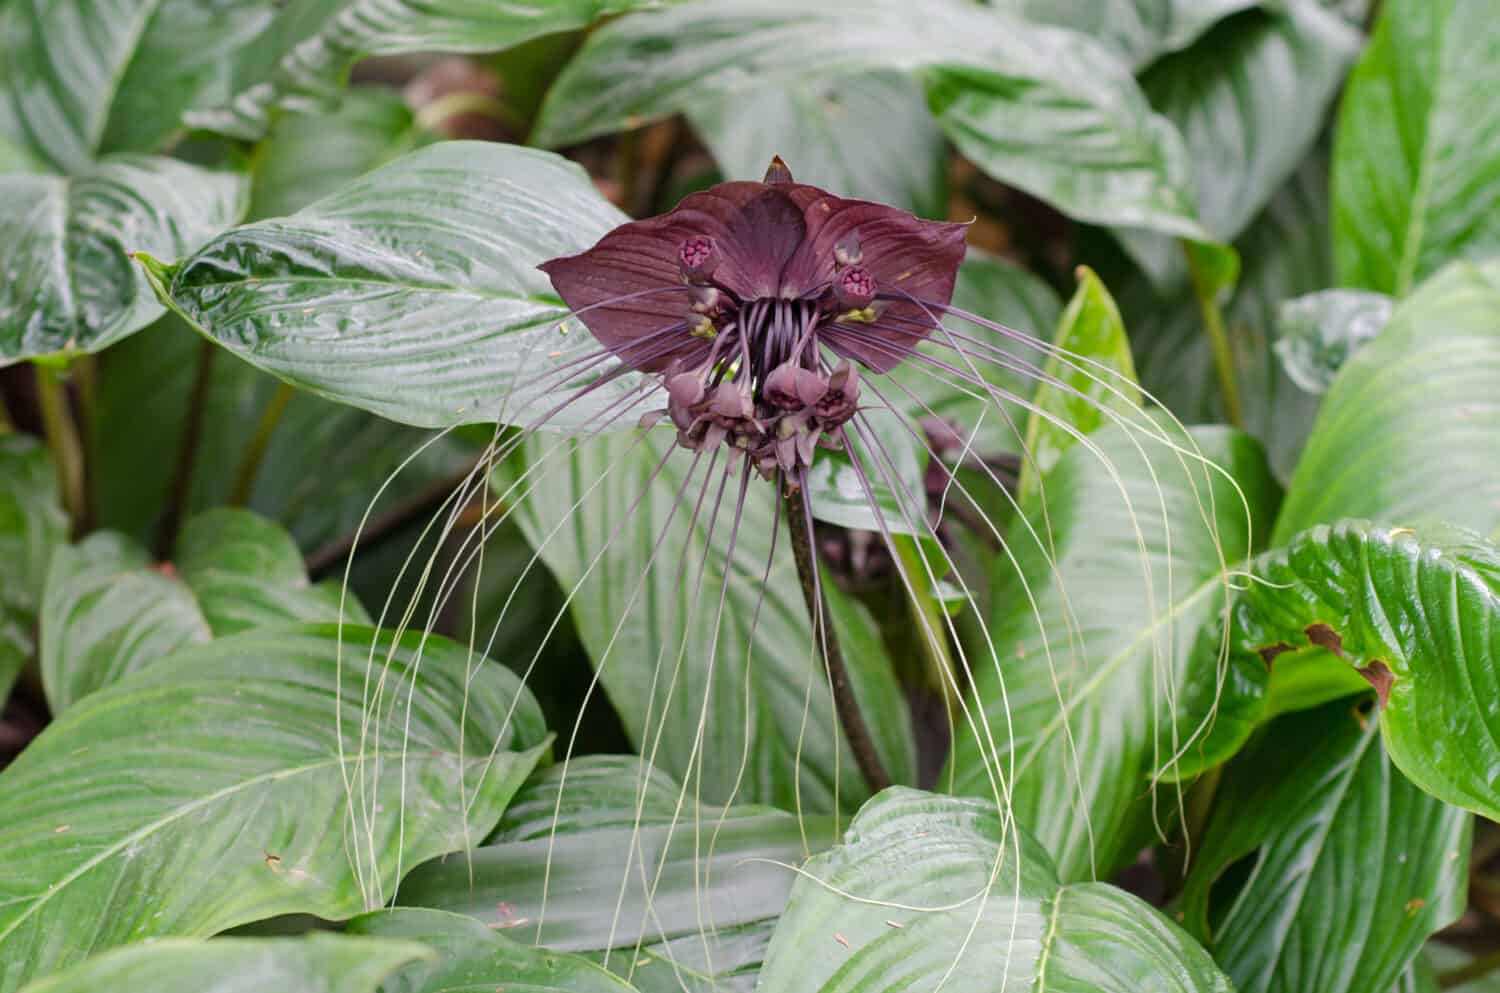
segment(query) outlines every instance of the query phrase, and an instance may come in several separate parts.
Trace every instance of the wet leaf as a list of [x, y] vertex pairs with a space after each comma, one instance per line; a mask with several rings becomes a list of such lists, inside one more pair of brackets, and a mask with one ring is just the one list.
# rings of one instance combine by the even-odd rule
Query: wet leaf
[[[1500, 655], [1500, 553], [1473, 533], [1436, 524], [1415, 530], [1347, 521], [1311, 528], [1255, 562], [1252, 570], [1260, 579], [1237, 597], [1231, 652], [1247, 660], [1267, 646], [1284, 644], [1297, 651], [1322, 647], [1315, 663], [1333, 670], [1345, 692], [1358, 685], [1348, 674], [1356, 669], [1379, 694], [1385, 748], [1398, 768], [1420, 787], [1447, 802], [1494, 817], [1500, 816], [1500, 789], [1493, 770], [1500, 767], [1500, 720], [1485, 701]], [[1324, 681], [1314, 682], [1303, 702], [1277, 687], [1280, 654], [1270, 663], [1271, 690], [1282, 710], [1316, 703]]]
[[303, 938], [257, 939], [226, 938], [211, 940], [169, 939], [134, 945], [106, 953], [25, 987], [25, 993], [93, 993], [97, 991], [150, 989], [164, 993], [197, 993], [210, 988], [217, 993], [283, 993], [294, 990], [322, 993], [375, 993], [382, 980], [406, 963], [432, 956], [428, 948], [407, 941], [364, 939], [314, 933]]
[[1130, 862], [1158, 825], [1173, 819], [1179, 799], [1176, 788], [1153, 778], [1183, 762], [1195, 763], [1239, 744], [1238, 681], [1265, 668], [1192, 652], [1201, 631], [1222, 617], [1232, 595], [1226, 570], [1238, 569], [1266, 536], [1278, 494], [1258, 444], [1244, 435], [1219, 427], [1167, 432], [1163, 441], [1111, 425], [1066, 452], [1009, 531], [1007, 548], [994, 562], [995, 587], [985, 640], [967, 639], [981, 726], [959, 728], [948, 768], [956, 792], [992, 796], [991, 774], [1005, 773], [1017, 821], [1051, 853], [1064, 880], [1103, 878]]
[[1500, 23], [1480, 4], [1442, 0], [1392, 0], [1383, 4], [1372, 40], [1350, 80], [1338, 117], [1333, 176], [1334, 250], [1340, 284], [1402, 296], [1455, 257], [1479, 261], [1500, 251], [1500, 155], [1496, 155], [1492, 138], [1500, 129], [1500, 107], [1493, 98], [1500, 72], [1495, 53], [1500, 43]]
[[[777, 496], [762, 479], [724, 478], [724, 467], [673, 449], [671, 433], [658, 432], [573, 442], [539, 436], [526, 443], [527, 481], [513, 492], [509, 480], [495, 487], [504, 501], [519, 503], [521, 529], [571, 599], [572, 619], [632, 742], [665, 772], [688, 781], [707, 801], [739, 800], [823, 813], [860, 802], [866, 794], [851, 752], [841, 739], [825, 674], [818, 659], [784, 524], [776, 524]], [[887, 767], [899, 782], [914, 776], [908, 710], [883, 653], [847, 659], [858, 698]], [[836, 630], [874, 628], [862, 606], [827, 584]]]
[[[536, 265], [554, 256], [579, 251], [626, 218], [601, 197], [581, 168], [550, 153], [485, 142], [443, 142], [400, 157], [289, 217], [262, 221], [229, 231], [176, 265], [149, 264], [153, 284], [189, 322], [232, 352], [301, 389], [402, 422], [430, 427], [481, 422], [533, 423], [556, 408], [559, 394], [598, 378], [597, 369], [570, 379], [555, 371], [596, 348], [588, 333], [562, 320], [567, 312]], [[562, 431], [592, 424], [605, 409], [629, 427], [636, 420], [615, 404], [635, 381], [625, 377], [554, 414], [545, 427]]]
[[[755, 86], [786, 85], [878, 70], [921, 71], [927, 83], [929, 103], [948, 139], [990, 175], [1042, 198], [1075, 218], [1101, 223], [1129, 224], [1189, 237], [1207, 237], [1197, 223], [1186, 159], [1179, 137], [1168, 123], [1152, 113], [1126, 65], [1108, 48], [1078, 33], [1027, 22], [1015, 16], [947, 0], [913, 5], [896, 0], [808, 4], [784, 0], [723, 0], [622, 17], [595, 32], [549, 93], [532, 140], [547, 146], [567, 145], [716, 100], [736, 99]], [[636, 71], [649, 60], [652, 72]]]
[[439, 638], [408, 635], [397, 644], [371, 629], [323, 625], [251, 631], [177, 652], [80, 701], [42, 733], [0, 776], [0, 803], [9, 813], [0, 830], [7, 868], [0, 880], [0, 988], [6, 991], [114, 945], [165, 935], [202, 936], [277, 914], [300, 912], [335, 920], [381, 904], [403, 872], [427, 858], [463, 847], [486, 833], [545, 749], [546, 732], [534, 703], [513, 675], [495, 664], [472, 668], [469, 650]]
[[[1472, 818], [1418, 790], [1387, 761], [1376, 726], [1346, 700], [1280, 719], [1268, 726], [1255, 745], [1227, 767], [1207, 830], [1181, 900], [1188, 927], [1203, 940], [1242, 993], [1300, 993], [1309, 989], [1337, 993], [1391, 989], [1430, 934], [1458, 919], [1464, 908]], [[1247, 876], [1238, 891], [1220, 895], [1213, 885], [1233, 864], [1248, 859]]]
[[437, 961], [414, 961], [381, 985], [381, 993], [456, 993], [481, 990], [554, 991], [561, 993], [632, 993], [634, 987], [582, 957], [550, 951], [514, 941], [474, 919], [436, 910], [390, 909], [365, 914], [349, 922], [348, 933], [397, 944], [409, 942], [437, 951]]
[[1002, 819], [991, 801], [943, 797], [897, 788], [883, 792], [860, 811], [841, 845], [809, 860], [772, 939], [759, 988], [798, 993], [858, 990], [870, 993], [930, 993], [939, 989], [1022, 989], [1038, 993], [1228, 993], [1232, 988], [1205, 950], [1156, 910], [1132, 895], [1102, 883], [1063, 884], [1037, 843]]
[[138, 250], [170, 258], [187, 253], [243, 216], [249, 187], [243, 176], [200, 168], [178, 160], [140, 155], [118, 155], [94, 164], [71, 176], [16, 172], [0, 174], [0, 201], [16, 206], [0, 217], [0, 359], [7, 362], [39, 356], [65, 356], [96, 351], [154, 321], [164, 310], [129, 256]]
[[790, 867], [834, 843], [836, 831], [832, 817], [802, 817], [763, 807], [701, 805], [670, 778], [634, 756], [584, 756], [535, 774], [516, 796], [493, 839], [473, 854], [472, 869], [455, 860], [431, 863], [413, 872], [402, 885], [400, 902], [463, 913], [512, 938], [585, 953], [646, 991], [681, 989], [679, 977], [690, 977], [692, 990], [750, 990], [772, 926], [784, 908], [795, 877]]
[[1354, 352], [1378, 334], [1390, 317], [1394, 300], [1383, 294], [1354, 290], [1326, 290], [1290, 299], [1282, 304], [1275, 349], [1287, 373], [1297, 385], [1307, 392], [1319, 394], [1326, 392], [1339, 370]]
[[760, 180], [772, 156], [780, 155], [789, 162], [798, 181], [815, 185], [846, 197], [870, 200], [904, 208], [922, 217], [944, 219], [946, 205], [945, 146], [918, 82], [897, 72], [876, 72], [831, 79], [810, 78], [771, 86], [690, 108], [689, 119], [715, 156], [726, 179]]

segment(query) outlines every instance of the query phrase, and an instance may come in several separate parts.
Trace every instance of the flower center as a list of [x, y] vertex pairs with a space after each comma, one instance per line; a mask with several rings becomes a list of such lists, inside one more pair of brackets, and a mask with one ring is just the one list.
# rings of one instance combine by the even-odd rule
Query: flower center
[[858, 409], [858, 378], [848, 361], [831, 370], [824, 358], [818, 333], [840, 320], [867, 320], [876, 295], [875, 279], [859, 264], [858, 244], [842, 242], [836, 252], [837, 270], [831, 282], [799, 297], [743, 299], [712, 278], [721, 256], [711, 238], [696, 235], [683, 241], [678, 256], [683, 279], [691, 291], [689, 334], [712, 343], [703, 360], [689, 369], [681, 360], [666, 370], [667, 412], [678, 429], [678, 443], [697, 452], [723, 445], [742, 450], [763, 475], [770, 479], [779, 470], [795, 482], [809, 466], [816, 446], [841, 447], [843, 425]]

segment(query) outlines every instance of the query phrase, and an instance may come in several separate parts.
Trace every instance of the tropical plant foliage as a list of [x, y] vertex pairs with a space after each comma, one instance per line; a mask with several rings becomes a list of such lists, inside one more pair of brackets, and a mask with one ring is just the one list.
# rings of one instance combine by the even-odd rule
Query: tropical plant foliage
[[[902, 993], [1371, 993], [1492, 989], [1500, 955], [1500, 377], [1500, 17], [1478, 0], [296, 0], [0, 0], [0, 993], [98, 990]], [[664, 285], [596, 305], [635, 320], [671, 292], [685, 350], [714, 351], [691, 389], [682, 366], [634, 358], [574, 294], [654, 265], [647, 231], [701, 190], [740, 210]], [[761, 353], [716, 351], [775, 309], [861, 369], [813, 366], [767, 429], [768, 376], [732, 417], [705, 397], [763, 373]], [[835, 277], [791, 293], [792, 249], [775, 258], [779, 284], [725, 322], [715, 251], [775, 257], [777, 224], [805, 234]], [[869, 217], [887, 239], [818, 241], [819, 209]], [[605, 276], [592, 246], [630, 220], [658, 215]], [[896, 288], [915, 271], [936, 298]]]

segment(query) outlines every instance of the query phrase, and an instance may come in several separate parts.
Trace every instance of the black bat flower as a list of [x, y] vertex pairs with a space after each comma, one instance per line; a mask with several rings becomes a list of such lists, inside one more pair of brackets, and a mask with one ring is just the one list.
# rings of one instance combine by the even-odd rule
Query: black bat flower
[[769, 479], [779, 472], [794, 485], [803, 481], [817, 443], [841, 445], [843, 425], [858, 411], [859, 385], [855, 364], [880, 374], [898, 365], [936, 325], [935, 313], [948, 305], [965, 251], [965, 225], [925, 221], [890, 206], [838, 197], [813, 186], [795, 183], [779, 157], [761, 182], [727, 182], [690, 196], [666, 215], [619, 226], [585, 252], [543, 264], [557, 291], [605, 348], [629, 368], [663, 375], [669, 414], [682, 446], [699, 451], [729, 444]]

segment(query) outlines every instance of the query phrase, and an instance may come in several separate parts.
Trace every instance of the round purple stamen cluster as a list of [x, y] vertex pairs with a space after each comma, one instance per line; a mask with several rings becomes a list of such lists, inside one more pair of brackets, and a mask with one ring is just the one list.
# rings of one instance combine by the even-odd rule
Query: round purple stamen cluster
[[821, 347], [820, 333], [842, 319], [867, 319], [877, 296], [874, 276], [857, 262], [862, 256], [856, 239], [847, 238], [836, 247], [833, 280], [801, 296], [745, 299], [711, 278], [720, 256], [711, 238], [696, 235], [683, 240], [678, 255], [682, 278], [691, 291], [690, 332], [712, 343], [705, 358], [689, 367], [680, 359], [666, 370], [667, 414], [677, 428], [679, 445], [697, 451], [711, 450], [722, 444], [743, 451], [761, 474], [770, 479], [779, 471], [794, 481], [810, 466], [816, 446], [841, 447], [843, 426], [858, 410], [859, 382], [854, 366], [846, 360], [830, 369]]

